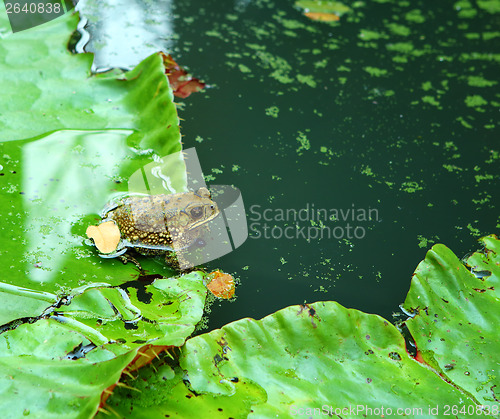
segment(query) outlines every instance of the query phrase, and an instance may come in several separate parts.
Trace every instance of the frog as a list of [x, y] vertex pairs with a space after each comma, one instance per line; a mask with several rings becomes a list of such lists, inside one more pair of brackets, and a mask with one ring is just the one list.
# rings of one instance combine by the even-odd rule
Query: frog
[[139, 254], [149, 256], [164, 256], [166, 264], [179, 271], [187, 270], [191, 265], [186, 258], [187, 253], [193, 249], [204, 245], [203, 238], [209, 230], [209, 223], [217, 217], [220, 212], [216, 202], [212, 200], [209, 190], [204, 186], [195, 191], [172, 194], [144, 195], [140, 194], [126, 196], [118, 200], [112, 200], [106, 204], [101, 214], [101, 225], [110, 225], [119, 231], [119, 240], [113, 243], [112, 248], [102, 252], [93, 233], [89, 235], [92, 226], [87, 229], [87, 235], [94, 239], [94, 243], [101, 252], [100, 256], [106, 258], [120, 257], [124, 262], [128, 259], [138, 264], [130, 255], [124, 255], [128, 249], [133, 249]]

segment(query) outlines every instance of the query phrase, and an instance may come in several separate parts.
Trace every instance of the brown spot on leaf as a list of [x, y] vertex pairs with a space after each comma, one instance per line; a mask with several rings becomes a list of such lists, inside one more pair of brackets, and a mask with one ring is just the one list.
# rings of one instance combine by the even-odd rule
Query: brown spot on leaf
[[314, 322], [315, 317], [318, 321], [322, 321], [316, 313], [316, 311], [314, 308], [307, 304], [302, 304], [304, 305], [300, 305], [300, 309], [297, 313], [297, 315], [302, 315], [303, 311], [307, 311], [308, 315], [311, 319], [311, 323], [313, 327], [314, 328], [318, 327], [317, 326]]
[[487, 291], [488, 290], [493, 290], [494, 292], [494, 287], [492, 286], [493, 287], [489, 287], [485, 289], [473, 288], [473, 290], [477, 291], [475, 292], [483, 293]]
[[389, 353], [389, 357], [393, 360], [397, 361], [401, 361], [401, 359], [402, 359], [400, 354], [399, 353], [394, 351]]
[[219, 341], [216, 341], [216, 342], [219, 346], [224, 347], [228, 344], [227, 340], [223, 337], [221, 337]]

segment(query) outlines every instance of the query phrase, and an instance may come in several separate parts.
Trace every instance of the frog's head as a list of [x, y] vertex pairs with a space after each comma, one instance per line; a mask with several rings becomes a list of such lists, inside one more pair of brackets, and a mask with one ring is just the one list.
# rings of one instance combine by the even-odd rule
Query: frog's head
[[182, 212], [189, 217], [188, 231], [194, 229], [214, 219], [220, 212], [216, 203], [211, 198], [210, 193], [207, 188], [203, 187], [189, 195], [188, 201]]

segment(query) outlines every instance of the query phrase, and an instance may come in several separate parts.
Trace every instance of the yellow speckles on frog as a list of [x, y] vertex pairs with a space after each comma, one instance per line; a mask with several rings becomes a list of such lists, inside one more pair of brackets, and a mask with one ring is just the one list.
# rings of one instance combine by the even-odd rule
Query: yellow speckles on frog
[[189, 192], [167, 195], [139, 196], [128, 196], [117, 203], [113, 202], [108, 204], [109, 208], [105, 214], [103, 222], [98, 226], [90, 226], [87, 230], [87, 235], [92, 238], [99, 251], [110, 257], [122, 256], [123, 252], [117, 252], [113, 254], [118, 248], [134, 248], [139, 253], [145, 255], [165, 255], [165, 259], [168, 264], [179, 269], [183, 265], [179, 263], [191, 247], [203, 241], [202, 236], [206, 233], [208, 228], [207, 224], [219, 214], [217, 204], [212, 200], [208, 189], [203, 187], [194, 192]]

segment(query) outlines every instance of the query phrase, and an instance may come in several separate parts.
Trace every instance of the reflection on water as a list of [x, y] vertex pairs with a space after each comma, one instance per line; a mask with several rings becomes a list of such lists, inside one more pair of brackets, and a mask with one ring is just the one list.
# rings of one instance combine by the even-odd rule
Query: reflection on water
[[63, 264], [70, 249], [82, 245], [82, 238], [71, 234], [71, 228], [82, 216], [94, 212], [104, 204], [109, 197], [109, 180], [115, 178], [120, 172], [120, 164], [133, 153], [125, 146], [126, 138], [133, 132], [129, 130], [116, 130], [112, 131], [59, 131], [25, 145], [22, 150], [23, 181], [22, 179], [23, 205], [26, 216], [24, 223], [26, 248], [25, 258], [27, 274], [31, 280], [40, 283], [51, 282], [57, 274], [64, 272]]
[[153, 1], [149, 0], [118, 0], [111, 2], [97, 2], [81, 0], [77, 7], [89, 20], [87, 29], [93, 33], [87, 48], [95, 54], [94, 68], [102, 69], [103, 67], [114, 68], [131, 69], [144, 58], [160, 50], [167, 51], [171, 50], [174, 39], [174, 31], [172, 7], [172, 0]]

